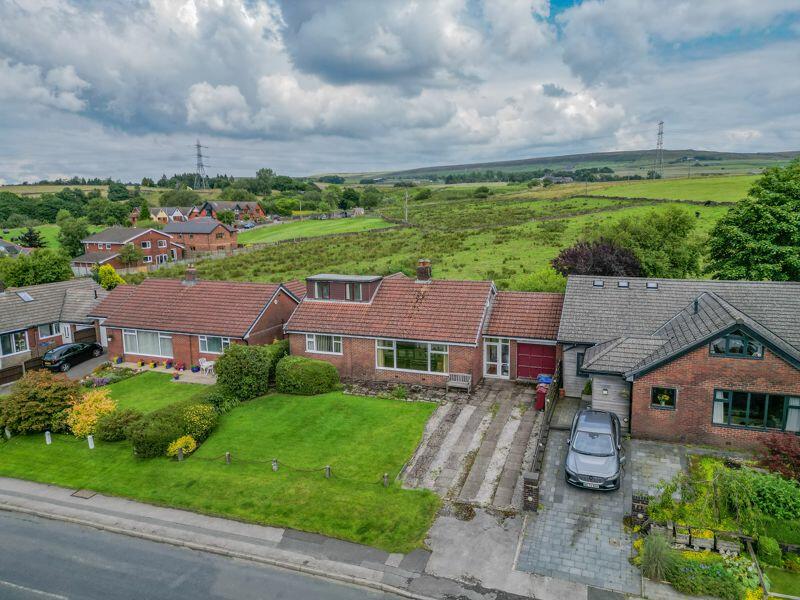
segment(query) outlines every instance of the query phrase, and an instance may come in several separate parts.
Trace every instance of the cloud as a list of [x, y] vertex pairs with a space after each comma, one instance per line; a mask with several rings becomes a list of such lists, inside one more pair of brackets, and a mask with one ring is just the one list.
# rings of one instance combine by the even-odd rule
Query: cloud
[[548, 0], [483, 0], [483, 13], [490, 27], [492, 40], [501, 48], [506, 56], [519, 60], [530, 59], [533, 54], [555, 40], [555, 28], [546, 20], [550, 12]]
[[191, 125], [202, 124], [216, 132], [235, 132], [247, 127], [250, 120], [248, 103], [236, 85], [225, 85], [213, 86], [206, 82], [193, 85], [190, 89], [186, 103], [187, 113], [187, 123]]
[[7, 59], [0, 58], [0, 99], [15, 104], [32, 104], [42, 107], [49, 107], [61, 110], [76, 112], [85, 109], [86, 101], [80, 97], [81, 91], [90, 85], [77, 76], [73, 67], [69, 66], [53, 69], [44, 74], [39, 66], [22, 64], [13, 64]]

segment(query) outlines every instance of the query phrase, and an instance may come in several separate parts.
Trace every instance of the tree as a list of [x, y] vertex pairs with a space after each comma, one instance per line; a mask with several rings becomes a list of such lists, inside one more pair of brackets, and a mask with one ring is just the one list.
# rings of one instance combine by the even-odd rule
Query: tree
[[717, 223], [711, 233], [708, 243], [709, 259], [707, 270], [714, 278], [785, 281], [800, 281], [800, 160], [794, 160], [788, 166], [769, 169], [754, 183], [746, 198], [733, 205]]
[[143, 255], [139, 248], [132, 244], [125, 244], [118, 254], [118, 258], [122, 264], [128, 267], [136, 264], [143, 259]]
[[116, 271], [112, 265], [108, 264], [102, 265], [97, 269], [97, 275], [96, 280], [105, 290], [111, 290], [120, 285], [124, 285], [125, 281]]
[[348, 210], [360, 204], [360, 195], [358, 191], [353, 188], [345, 188], [343, 192], [340, 200], [339, 207], [344, 210]]
[[76, 257], [83, 253], [84, 249], [82, 241], [88, 237], [89, 233], [87, 220], [84, 218], [77, 218], [68, 217], [60, 222], [59, 226], [58, 241], [64, 251], [71, 257]]
[[217, 219], [221, 222], [227, 225], [232, 226], [235, 220], [235, 215], [233, 211], [229, 210], [224, 210], [217, 213]]
[[257, 196], [248, 190], [234, 187], [226, 187], [220, 195], [220, 200], [240, 202], [255, 202], [259, 199]]
[[35, 250], [28, 255], [21, 255], [14, 258], [0, 258], [0, 279], [7, 285], [15, 287], [34, 285], [69, 280], [73, 276], [69, 259], [64, 253], [45, 248]]
[[275, 212], [280, 215], [285, 216], [291, 216], [294, 210], [298, 210], [299, 206], [298, 201], [293, 198], [287, 197], [277, 199], [274, 204]]
[[686, 211], [677, 207], [670, 207], [660, 211], [653, 210], [642, 216], [622, 218], [617, 222], [600, 229], [597, 238], [603, 238], [634, 252], [641, 264], [643, 276], [666, 278], [681, 278], [697, 274], [700, 270], [700, 258], [703, 244], [693, 235], [696, 225], [696, 218]]
[[30, 248], [43, 248], [47, 243], [44, 241], [40, 232], [32, 227], [28, 227], [26, 231], [18, 237], [20, 245]]
[[149, 204], [145, 198], [143, 197], [138, 207], [139, 209], [139, 216], [137, 220], [145, 221], [150, 220], [150, 208]]
[[428, 188], [422, 188], [418, 190], [414, 196], [414, 200], [424, 200], [432, 198], [432, 191]]
[[193, 206], [201, 203], [202, 201], [200, 196], [195, 191], [184, 189], [180, 189], [178, 190], [169, 190], [161, 194], [159, 201], [159, 205], [163, 207], [168, 206]]
[[57, 375], [45, 370], [30, 370], [14, 384], [9, 395], [0, 397], [0, 421], [13, 432], [21, 434], [37, 433], [49, 430], [55, 432], [65, 431], [68, 411], [81, 397], [81, 389], [79, 383], [61, 374]]
[[72, 219], [72, 215], [69, 210], [65, 209], [60, 209], [56, 216], [56, 224], [61, 228], [62, 223], [68, 219]]
[[563, 275], [599, 275], [636, 277], [642, 275], [642, 267], [636, 255], [630, 250], [605, 239], [600, 239], [593, 241], [579, 241], [574, 246], [564, 249], [551, 262], [554, 269]]
[[155, 183], [152, 178], [144, 177], [141, 181], [141, 187], [156, 187]]
[[125, 184], [115, 182], [108, 185], [107, 199], [111, 201], [127, 200], [131, 195]]
[[114, 225], [123, 223], [127, 221], [129, 216], [129, 207], [127, 203], [113, 202], [103, 198], [94, 198], [89, 201], [86, 207], [85, 214], [89, 222], [96, 225]]
[[552, 268], [548, 267], [529, 274], [521, 275], [513, 278], [507, 281], [506, 287], [511, 290], [531, 292], [554, 292], [563, 293], [566, 288], [566, 277]]
[[367, 209], [375, 208], [383, 201], [383, 195], [378, 188], [371, 186], [367, 186], [362, 190], [361, 197], [361, 206]]
[[323, 201], [330, 205], [334, 207], [339, 207], [342, 197], [342, 193], [341, 188], [335, 185], [330, 185], [324, 189], [322, 193], [322, 197]]

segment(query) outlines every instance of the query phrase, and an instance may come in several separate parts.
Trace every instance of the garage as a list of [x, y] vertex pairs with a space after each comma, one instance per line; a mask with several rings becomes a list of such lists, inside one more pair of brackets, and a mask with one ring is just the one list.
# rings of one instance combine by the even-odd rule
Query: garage
[[518, 379], [535, 379], [540, 374], [548, 374], [552, 375], [555, 371], [556, 363], [556, 345], [550, 345], [518, 342], [517, 345], [517, 371], [516, 375]]

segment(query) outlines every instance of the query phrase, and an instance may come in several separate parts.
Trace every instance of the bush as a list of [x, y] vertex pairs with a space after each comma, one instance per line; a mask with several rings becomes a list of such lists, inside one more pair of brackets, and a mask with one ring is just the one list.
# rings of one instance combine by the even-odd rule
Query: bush
[[218, 384], [226, 389], [240, 400], [248, 400], [266, 394], [269, 388], [270, 382], [274, 380], [276, 365], [280, 359], [288, 353], [288, 341], [280, 340], [268, 345], [255, 345], [233, 344], [229, 346], [216, 362], [215, 369]]
[[183, 409], [183, 417], [186, 433], [193, 438], [202, 442], [208, 437], [216, 425], [218, 420], [218, 415], [214, 408], [211, 404], [201, 403], [196, 404], [190, 404]]
[[327, 362], [300, 356], [286, 356], [279, 361], [276, 370], [276, 385], [279, 392], [300, 395], [313, 395], [325, 393], [334, 390], [339, 384], [339, 376], [335, 367]]
[[758, 539], [757, 555], [760, 562], [769, 565], [778, 567], [782, 566], [782, 554], [781, 549], [777, 541], [772, 537], [762, 535]]
[[213, 406], [219, 414], [224, 414], [240, 404], [239, 398], [227, 388], [219, 385], [206, 386], [208, 387], [197, 397]]
[[670, 570], [674, 565], [677, 558], [675, 552], [670, 546], [668, 541], [661, 535], [655, 534], [647, 535], [642, 549], [641, 564], [641, 568], [644, 575], [649, 578], [656, 581], [664, 581], [667, 577]]
[[47, 431], [58, 432], [66, 431], [66, 418], [70, 408], [81, 398], [81, 390], [78, 383], [70, 380], [64, 375], [57, 375], [45, 370], [29, 371], [15, 383], [9, 395], [0, 396], [0, 426], [4, 426], [14, 433], [25, 434]]
[[107, 389], [94, 389], [85, 393], [83, 397], [79, 402], [75, 403], [69, 412], [67, 419], [67, 425], [76, 437], [85, 437], [94, 433], [99, 419], [103, 416], [112, 413], [116, 408], [116, 402], [110, 398], [109, 393]]
[[744, 587], [737, 580], [735, 575], [728, 570], [720, 556], [703, 553], [691, 553], [699, 555], [695, 558], [678, 557], [667, 573], [668, 579], [671, 584], [676, 590], [685, 594], [698, 596], [707, 595], [718, 597], [727, 600], [739, 600], [745, 596]]
[[196, 449], [198, 444], [193, 437], [189, 435], [185, 435], [170, 443], [167, 449], [167, 456], [173, 457], [177, 457], [179, 449], [183, 449], [183, 455], [186, 456], [192, 453]]
[[133, 409], [119, 409], [103, 415], [98, 419], [95, 429], [95, 433], [99, 440], [109, 442], [121, 441], [127, 438], [126, 430], [144, 417], [142, 413]]
[[135, 455], [144, 458], [163, 456], [172, 442], [184, 436], [191, 435], [196, 441], [201, 441], [207, 438], [217, 423], [217, 415], [214, 409], [210, 404], [193, 400], [178, 402], [159, 409], [148, 414], [128, 428], [126, 432], [133, 445]]
[[587, 380], [584, 386], [582, 391], [582, 395], [592, 395], [592, 380], [590, 379], [588, 380]]
[[761, 465], [769, 470], [780, 474], [787, 478], [800, 482], [800, 437], [786, 434], [777, 433], [770, 436], [765, 440], [763, 452], [761, 458]]

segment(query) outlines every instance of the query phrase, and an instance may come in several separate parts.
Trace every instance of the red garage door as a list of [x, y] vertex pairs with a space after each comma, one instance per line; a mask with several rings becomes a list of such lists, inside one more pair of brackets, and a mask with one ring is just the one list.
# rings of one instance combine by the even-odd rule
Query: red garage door
[[556, 345], [531, 344], [527, 343], [517, 343], [517, 378], [526, 379], [535, 379], [540, 374], [552, 374], [555, 372], [556, 360]]

